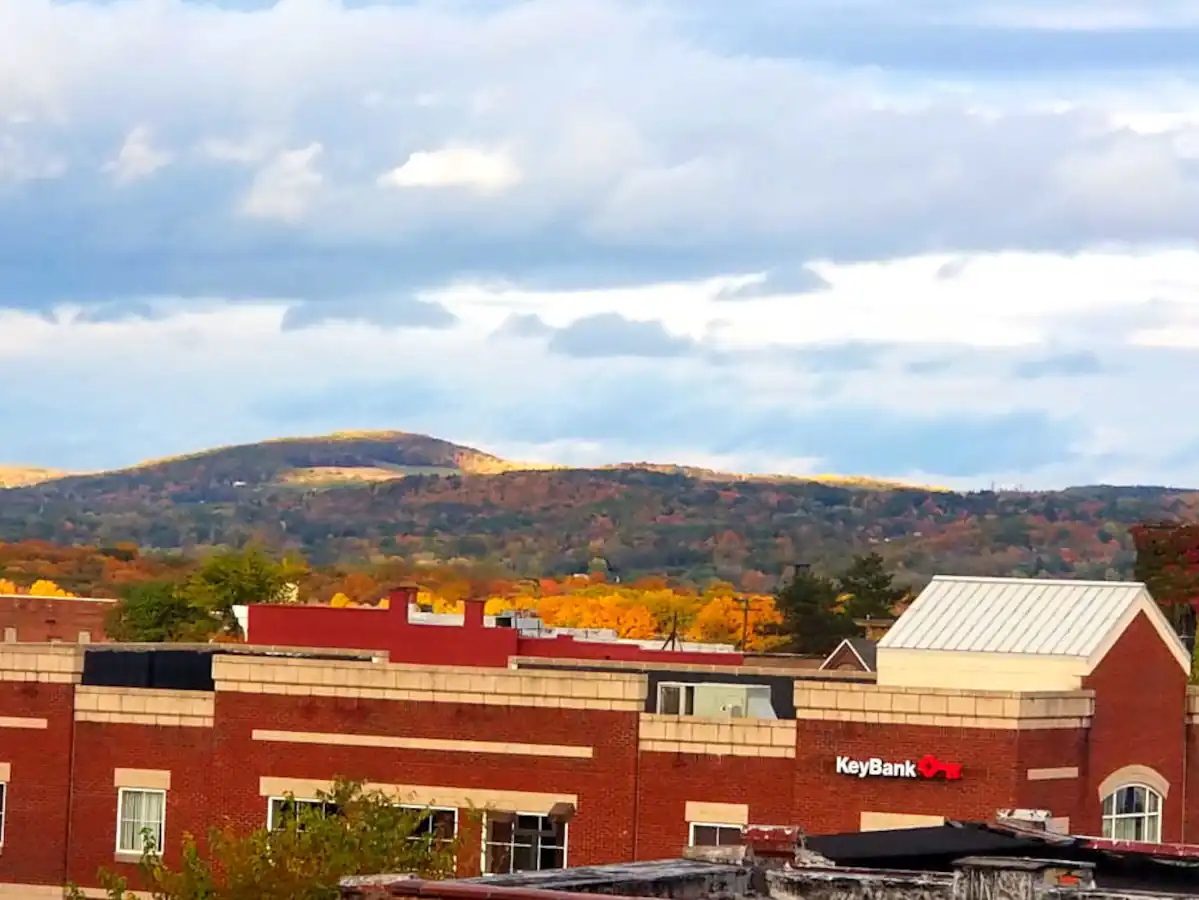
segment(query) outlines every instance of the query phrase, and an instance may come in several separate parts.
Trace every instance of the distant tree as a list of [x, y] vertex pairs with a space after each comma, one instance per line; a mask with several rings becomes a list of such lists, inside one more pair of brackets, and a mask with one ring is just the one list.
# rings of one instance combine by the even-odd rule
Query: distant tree
[[260, 547], [252, 546], [244, 550], [222, 552], [209, 557], [187, 581], [183, 588], [184, 592], [196, 606], [206, 609], [218, 617], [224, 630], [236, 634], [240, 629], [233, 611], [234, 606], [262, 603], [286, 602], [292, 599], [293, 587], [307, 573], [307, 566], [302, 561], [292, 558], [277, 560]]
[[45, 597], [72, 597], [73, 595], [61, 588], [53, 581], [46, 579], [39, 579], [30, 586], [27, 593], [32, 596]]
[[1179, 634], [1193, 634], [1199, 600], [1199, 525], [1179, 523], [1146, 523], [1130, 529], [1135, 543], [1136, 553], [1133, 577], [1144, 583], [1155, 600], [1163, 610]]
[[[135, 889], [146, 890], [158, 900], [336, 900], [341, 878], [360, 874], [409, 873], [432, 880], [453, 875], [457, 840], [436, 834], [432, 829], [419, 828], [429, 813], [399, 807], [391, 796], [377, 791], [365, 791], [359, 782], [339, 781], [330, 792], [319, 795], [315, 804], [284, 803], [284, 813], [273, 829], [260, 828], [248, 834], [227, 826], [211, 829], [203, 850], [192, 835], [185, 835], [178, 867], [167, 866], [148, 841], [139, 867], [141, 884]], [[109, 900], [133, 900], [129, 880], [102, 870], [99, 878]], [[84, 893], [72, 885], [67, 891], [68, 900], [82, 900]]]
[[905, 589], [895, 586], [893, 574], [887, 571], [882, 557], [876, 551], [865, 555], [856, 555], [848, 567], [837, 579], [841, 594], [846, 595], [845, 610], [851, 619], [878, 618], [890, 618], [894, 613], [894, 608], [907, 594]]
[[152, 581], [131, 585], [124, 589], [119, 603], [108, 614], [105, 627], [107, 635], [114, 640], [140, 642], [207, 641], [220, 627], [220, 622], [204, 607], [196, 604], [186, 585], [171, 581]]
[[841, 593], [837, 581], [817, 574], [808, 569], [801, 569], [775, 594], [775, 605], [782, 619], [777, 631], [788, 639], [786, 643], [777, 649], [804, 654], [824, 655], [832, 651], [842, 639], [857, 633], [857, 628], [840, 604]]

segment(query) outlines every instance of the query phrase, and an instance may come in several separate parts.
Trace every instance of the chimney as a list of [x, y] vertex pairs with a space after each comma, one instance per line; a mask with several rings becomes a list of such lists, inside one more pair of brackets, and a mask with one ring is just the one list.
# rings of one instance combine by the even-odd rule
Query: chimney
[[399, 618], [405, 623], [410, 621], [409, 615], [410, 607], [416, 604], [419, 587], [414, 584], [402, 584], [388, 591], [388, 613]]
[[865, 639], [876, 642], [882, 639], [882, 638], [896, 621], [894, 618], [878, 618], [866, 617], [866, 618], [854, 620], [855, 625], [863, 629]]
[[467, 599], [463, 601], [464, 605], [464, 628], [471, 630], [480, 629], [484, 627], [484, 614], [486, 601], [482, 599]]

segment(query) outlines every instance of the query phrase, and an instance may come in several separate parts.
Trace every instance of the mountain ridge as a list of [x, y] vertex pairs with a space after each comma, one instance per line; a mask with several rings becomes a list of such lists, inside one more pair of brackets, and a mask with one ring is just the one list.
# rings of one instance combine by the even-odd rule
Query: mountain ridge
[[933, 574], [1048, 576], [1108, 579], [1130, 577], [1135, 554], [1129, 529], [1143, 521], [1194, 520], [1199, 514], [1199, 492], [1159, 487], [1079, 486], [1056, 491], [956, 491], [864, 479], [737, 475], [694, 467], [649, 463], [580, 468], [518, 463], [438, 438], [401, 432], [354, 432], [320, 438], [286, 438], [177, 456], [111, 472], [70, 474], [33, 484], [0, 488], [0, 541], [36, 540], [102, 547], [132, 542], [148, 549], [191, 551], [257, 542], [276, 550], [302, 552], [318, 564], [355, 564], [397, 558], [421, 561], [480, 561], [525, 575], [582, 573], [599, 564], [626, 577], [661, 575], [697, 583], [718, 578], [760, 591], [796, 561], [835, 569], [856, 553], [879, 551], [902, 581], [915, 583]]
[[[893, 489], [912, 487], [934, 490], [946, 489], [866, 476], [831, 474], [794, 475], [782, 473], [739, 473], [677, 463], [662, 463], [625, 461], [594, 466], [571, 466], [566, 464], [510, 460], [470, 446], [418, 433], [390, 430], [365, 430], [361, 431], [339, 431], [324, 435], [275, 437], [248, 443], [227, 445], [145, 460], [126, 466], [86, 472], [70, 472], [32, 466], [0, 465], [0, 488], [23, 487], [59, 480], [134, 474], [148, 469], [187, 462], [197, 462], [231, 452], [325, 444], [338, 445], [378, 442], [417, 445], [427, 452], [435, 448], [441, 452], [441, 462], [430, 464], [427, 468], [459, 468], [463, 474], [493, 475], [516, 471], [557, 471], [576, 470], [595, 471], [633, 469], [685, 474], [691, 477], [719, 481], [802, 481]], [[359, 468], [369, 471], [369, 465], [312, 468]], [[396, 471], [393, 477], [405, 477], [411, 473]], [[354, 480], [348, 472], [344, 474], [347, 481]]]

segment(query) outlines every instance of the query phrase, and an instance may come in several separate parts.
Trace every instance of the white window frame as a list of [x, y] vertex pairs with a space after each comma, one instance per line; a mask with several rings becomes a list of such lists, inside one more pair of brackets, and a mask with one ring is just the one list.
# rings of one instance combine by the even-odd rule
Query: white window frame
[[[766, 684], [755, 684], [716, 682], [664, 682], [658, 682], [655, 714], [676, 715], [680, 717], [696, 717], [695, 708], [698, 691], [702, 689], [726, 689], [744, 691], [745, 699], [742, 716], [736, 718], [768, 721], [757, 716], [750, 716], [750, 690], [755, 688], [766, 691], [768, 701], [773, 707], [770, 686]], [[680, 693], [679, 713], [663, 713], [663, 689], [678, 689]], [[730, 715], [719, 718], [734, 718]], [[691, 711], [687, 712], [689, 706]]]
[[[695, 684], [684, 682], [660, 682], [658, 686], [655, 713], [666, 715], [694, 716]], [[666, 689], [677, 689], [679, 693], [679, 713], [663, 713], [663, 694]], [[686, 712], [689, 706], [692, 712]]]
[[[743, 836], [743, 827], [739, 824], [707, 822], [691, 822], [689, 825], [689, 837], [688, 844], [690, 847], [703, 846], [738, 846], [744, 843]], [[736, 831], [742, 839], [738, 841], [736, 845], [730, 844], [702, 845], [698, 845], [695, 840], [697, 828], [706, 828], [725, 830]]]
[[[1132, 820], [1144, 820], [1146, 824], [1146, 836], [1142, 839], [1144, 843], [1161, 843], [1165, 798], [1155, 788], [1140, 782], [1131, 782], [1117, 786], [1101, 801], [1101, 833], [1106, 840], [1128, 840], [1115, 836], [1117, 822]], [[1137, 813], [1116, 813], [1116, 799], [1121, 792], [1128, 790], [1145, 791], [1145, 812]], [[1156, 812], [1148, 812], [1150, 796], [1157, 799]], [[1109, 800], [1112, 805], [1112, 813], [1108, 813], [1106, 809]], [[1152, 831], [1148, 826], [1152, 824]]]
[[[276, 828], [274, 820], [276, 805], [289, 802], [296, 804], [316, 805], [330, 805], [329, 801], [306, 797], [284, 796], [272, 796], [267, 798], [267, 829], [272, 831]], [[457, 808], [434, 806], [416, 806], [408, 804], [395, 804], [406, 812], [417, 814], [444, 812], [453, 813], [453, 833], [451, 837], [443, 840], [452, 841], [457, 839], [459, 827], [459, 812]], [[422, 840], [423, 835], [409, 835], [408, 840]]]
[[275, 807], [277, 803], [289, 803], [311, 805], [328, 805], [328, 801], [315, 798], [288, 796], [270, 796], [267, 801], [267, 828], [272, 831], [275, 830]]
[[125, 797], [131, 794], [154, 794], [162, 797], [162, 814], [158, 826], [159, 834], [154, 853], [162, 855], [166, 836], [167, 790], [155, 788], [122, 787], [118, 789], [115, 844], [115, 853], [124, 856], [136, 855], [141, 856], [144, 852], [144, 827], [138, 830], [137, 837], [140, 843], [136, 849], [121, 847], [121, 837]]
[[[449, 839], [438, 839], [434, 834], [434, 843], [440, 840], [448, 842], [457, 840], [459, 825], [459, 812], [457, 808], [434, 806], [416, 806], [408, 804], [399, 804], [400, 808], [406, 812], [423, 815], [427, 813], [448, 812], [453, 814], [453, 832]], [[411, 841], [422, 840], [424, 835], [411, 834], [407, 839]], [[422, 822], [427, 820], [422, 818]]]
[[[482, 874], [491, 876], [513, 874], [517, 871], [559, 871], [555, 869], [515, 870], [511, 869], [507, 872], [496, 873], [488, 870], [488, 847], [499, 842], [489, 841], [492, 814], [485, 814], [483, 826], [481, 866]], [[566, 869], [569, 865], [570, 822], [563, 822], [562, 857], [562, 864], [561, 869]], [[522, 816], [534, 816], [545, 819], [550, 819], [549, 812], [508, 811], [495, 811], [505, 816], [514, 816], [513, 841], [515, 837], [515, 820]], [[511, 842], [507, 845], [511, 854], [516, 845]]]

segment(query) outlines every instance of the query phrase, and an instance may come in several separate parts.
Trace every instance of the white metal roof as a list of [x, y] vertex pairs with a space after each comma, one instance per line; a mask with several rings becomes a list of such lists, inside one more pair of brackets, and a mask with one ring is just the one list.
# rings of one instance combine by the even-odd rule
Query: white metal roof
[[1113, 629], [1125, 627], [1135, 607], [1144, 610], [1160, 633], [1165, 625], [1172, 651], [1186, 659], [1185, 651], [1141, 582], [1120, 582], [936, 576], [879, 642], [879, 649], [930, 650], [1044, 655], [1089, 658], [1106, 644]]

